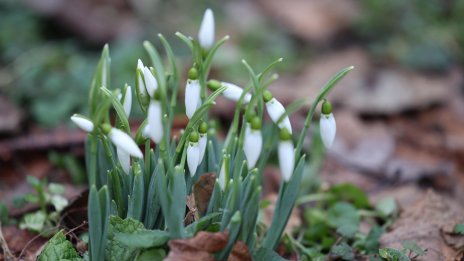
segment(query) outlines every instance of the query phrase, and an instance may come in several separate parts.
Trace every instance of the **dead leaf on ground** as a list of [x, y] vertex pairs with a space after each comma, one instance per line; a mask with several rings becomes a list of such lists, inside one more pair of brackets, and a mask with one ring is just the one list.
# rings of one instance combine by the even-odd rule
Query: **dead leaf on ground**
[[36, 235], [32, 233], [25, 230], [20, 230], [17, 226], [12, 225], [2, 227], [3, 235], [7, 243], [9, 248], [13, 255], [17, 257], [23, 252], [22, 259], [19, 260], [35, 260], [36, 254], [40, 249], [47, 241], [47, 239]]
[[234, 246], [232, 250], [228, 259], [228, 261], [251, 261], [253, 260], [249, 250], [246, 244], [242, 241], [237, 241]]
[[216, 233], [200, 231], [197, 235], [191, 238], [185, 239], [178, 239], [170, 240], [168, 243], [170, 250], [169, 254], [165, 260], [168, 261], [194, 261], [198, 260], [213, 261], [215, 260], [213, 254], [220, 251], [227, 245], [228, 239], [228, 232], [216, 232]]
[[430, 190], [422, 200], [410, 208], [406, 208], [399, 218], [393, 225], [392, 230], [381, 237], [381, 243], [383, 247], [388, 247], [401, 248], [401, 242], [408, 240], [413, 240], [422, 248], [428, 249], [427, 254], [417, 259], [424, 261], [438, 261], [461, 260], [463, 253], [458, 251], [464, 247], [463, 243], [455, 241], [450, 244], [449, 240], [443, 235], [442, 231], [449, 231], [450, 226], [454, 226], [455, 224], [464, 222], [464, 210], [460, 203], [451, 198], [447, 198], [439, 195]]
[[320, 43], [327, 42], [331, 38], [352, 24], [360, 16], [360, 9], [356, 1], [348, 0], [288, 0], [284, 2], [277, 0], [259, 0], [258, 3], [262, 8], [265, 11], [285, 26], [292, 32], [301, 37], [307, 40]]
[[[268, 200], [271, 204], [264, 209], [263, 217], [263, 221], [266, 225], [266, 226], [270, 227], [275, 210], [275, 206], [277, 202], [278, 197], [277, 193], [273, 193], [275, 194], [270, 194], [265, 197], [264, 200]], [[300, 211], [301, 212], [299, 208], [295, 207], [292, 212], [289, 218], [286, 226], [284, 230], [285, 233], [290, 233], [297, 228], [301, 226], [302, 222], [300, 217], [301, 215]]]

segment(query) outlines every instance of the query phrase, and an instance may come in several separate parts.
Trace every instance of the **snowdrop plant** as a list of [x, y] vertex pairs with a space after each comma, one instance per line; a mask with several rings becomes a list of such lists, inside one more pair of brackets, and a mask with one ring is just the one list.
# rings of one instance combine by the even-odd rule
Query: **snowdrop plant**
[[[304, 126], [297, 140], [288, 117], [304, 103], [297, 101], [286, 108], [266, 89], [277, 77], [268, 74], [282, 59], [277, 60], [258, 73], [243, 59], [244, 73], [248, 74], [244, 87], [225, 81], [210, 79], [209, 73], [216, 51], [227, 40], [227, 36], [216, 42], [214, 36], [214, 16], [209, 8], [205, 13], [197, 39], [176, 33], [192, 52], [192, 61], [188, 65], [189, 71], [184, 75], [179, 72], [176, 58], [170, 45], [163, 36], [158, 36], [167, 57], [164, 61], [156, 48], [148, 41], [142, 43], [151, 61], [134, 61], [136, 86], [135, 91], [136, 99], [132, 99], [132, 89], [126, 84], [122, 91], [110, 84], [110, 61], [108, 45], [104, 48], [91, 85], [89, 99], [89, 117], [74, 114], [71, 119], [78, 127], [87, 132], [86, 151], [87, 172], [90, 187], [89, 212], [90, 260], [102, 260], [111, 246], [107, 246], [108, 216], [112, 215], [136, 220], [153, 233], [168, 234], [170, 238], [189, 238], [202, 229], [228, 230], [229, 240], [227, 246], [217, 254], [216, 259], [226, 259], [236, 242], [240, 240], [255, 254], [273, 250], [279, 242], [295, 202], [305, 165], [305, 157], [302, 146], [316, 108], [326, 97], [338, 81], [344, 77], [353, 67], [348, 67], [337, 74], [323, 87], [306, 118]], [[272, 155], [277, 155], [282, 180], [272, 222], [265, 231], [257, 229], [261, 190], [265, 166], [271, 162]], [[210, 112], [220, 94], [236, 103], [233, 119], [223, 141], [219, 138], [221, 132]], [[184, 101], [188, 122], [181, 132], [173, 132], [173, 120], [179, 99]], [[130, 127], [128, 118], [133, 101], [137, 101], [144, 116], [140, 125]], [[194, 220], [186, 222], [187, 198], [193, 198], [197, 207], [192, 208]], [[198, 188], [202, 191], [209, 191], [206, 198], [198, 196]], [[179, 97], [179, 85], [185, 86], [184, 97]], [[335, 134], [321, 125], [321, 130], [328, 131], [328, 138]], [[265, 120], [265, 109], [271, 120]], [[323, 112], [329, 112], [323, 104]], [[201, 187], [212, 183], [213, 187]], [[200, 210], [199, 205], [208, 206]], [[213, 180], [205, 182], [208, 177]]]

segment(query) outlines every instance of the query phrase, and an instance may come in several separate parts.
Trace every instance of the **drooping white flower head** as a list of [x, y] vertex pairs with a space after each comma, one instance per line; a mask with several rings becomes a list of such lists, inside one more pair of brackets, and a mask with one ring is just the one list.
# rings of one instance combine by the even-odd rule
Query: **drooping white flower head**
[[75, 124], [81, 129], [89, 133], [93, 131], [94, 129], [94, 125], [92, 121], [91, 121], [86, 117], [82, 115], [78, 114], [73, 114], [75, 115], [71, 116], [71, 119], [73, 122]]
[[191, 68], [188, 73], [189, 77], [189, 78], [186, 85], [185, 92], [185, 100], [186, 114], [189, 119], [193, 116], [197, 109], [201, 106], [200, 85], [198, 79], [197, 80], [198, 75], [197, 71], [195, 68]]
[[124, 99], [122, 102], [123, 107], [126, 117], [129, 117], [130, 115], [132, 104], [132, 91], [131, 86], [127, 86], [127, 87], [125, 90]]
[[157, 144], [162, 140], [163, 134], [162, 113], [162, 109], [160, 100], [152, 99], [149, 106], [148, 111], [148, 132], [151, 139]]
[[[240, 87], [234, 84], [226, 82], [222, 82], [222, 86], [226, 86], [227, 88], [223, 93], [224, 97], [225, 97], [233, 101], [237, 102], [240, 98], [244, 90]], [[243, 103], [246, 104], [250, 102], [251, 98], [252, 97], [250, 93], [246, 93], [243, 100]]]
[[142, 130], [142, 136], [146, 138], [150, 138], [150, 129], [149, 124], [146, 124]]
[[145, 82], [145, 86], [147, 91], [151, 98], [152, 97], [153, 97], [156, 90], [157, 90], [158, 86], [156, 79], [149, 68], [148, 67], [144, 67], [143, 70]]
[[330, 148], [332, 145], [334, 141], [336, 133], [336, 124], [335, 119], [332, 112], [332, 106], [329, 101], [324, 101], [322, 105], [320, 120], [320, 133], [323, 143], [326, 148]]
[[207, 50], [211, 48], [213, 46], [215, 37], [215, 28], [214, 15], [211, 9], [207, 9], [204, 14], [203, 19], [201, 23], [198, 35], [198, 40], [202, 48]]
[[130, 154], [123, 150], [118, 147], [116, 149], [118, 160], [120, 163], [123, 170], [126, 174], [129, 174], [130, 170]]
[[206, 123], [207, 122], [202, 122], [199, 127], [198, 129], [199, 133], [199, 152], [200, 150], [199, 165], [202, 162], [205, 154], [207, 142], [207, 135], [208, 127]]
[[279, 166], [281, 171], [282, 177], [285, 182], [289, 181], [293, 173], [295, 161], [294, 163], [295, 158], [294, 153], [294, 147], [293, 143], [291, 139], [291, 135], [287, 129], [281, 129], [280, 137], [280, 141], [278, 147], [278, 152]]
[[189, 143], [187, 149], [187, 162], [189, 170], [191, 177], [195, 175], [197, 168], [199, 164], [200, 153], [199, 142], [199, 134], [196, 132], [192, 132], [189, 136]]
[[112, 142], [116, 147], [122, 150], [132, 156], [137, 158], [141, 158], [144, 156], [143, 155], [140, 149], [131, 136], [130, 136], [126, 133], [116, 128], [112, 128], [111, 126], [107, 127], [104, 127], [105, 131]]
[[224, 191], [227, 184], [228, 176], [228, 172], [229, 156], [224, 154], [219, 175], [218, 181], [222, 191]]
[[[286, 113], [286, 111], [283, 105], [276, 99], [275, 99], [269, 91], [265, 91], [263, 95], [266, 106], [266, 110], [267, 110], [269, 116], [274, 123], [277, 123], [279, 119], [282, 115]], [[291, 135], [292, 133], [292, 128], [288, 115], [286, 115], [280, 122], [278, 125], [280, 129], [287, 129]]]
[[138, 59], [137, 68], [137, 84], [139, 92], [141, 96], [145, 97], [148, 95], [147, 90], [145, 86], [144, 75], [144, 69], [145, 67], [143, 63], [140, 59]]
[[247, 124], [245, 133], [244, 142], [244, 151], [247, 161], [248, 169], [254, 168], [259, 158], [262, 148], [262, 144], [261, 123], [260, 119], [258, 117], [254, 117], [249, 125]]

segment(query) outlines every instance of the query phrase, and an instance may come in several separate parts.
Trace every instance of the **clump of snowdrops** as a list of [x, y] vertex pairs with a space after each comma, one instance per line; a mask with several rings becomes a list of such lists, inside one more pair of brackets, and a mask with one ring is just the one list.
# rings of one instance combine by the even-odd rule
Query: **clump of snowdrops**
[[[142, 43], [151, 60], [134, 62], [136, 86], [132, 87], [126, 84], [122, 89], [114, 89], [110, 82], [110, 59], [108, 45], [104, 48], [92, 82], [89, 97], [89, 116], [74, 114], [71, 121], [87, 133], [86, 150], [86, 163], [90, 190], [88, 207], [89, 227], [89, 260], [111, 259], [112, 253], [108, 253], [108, 230], [110, 217], [116, 216], [122, 219], [130, 218], [141, 222], [146, 230], [165, 235], [172, 239], [193, 237], [199, 230], [228, 231], [229, 240], [226, 248], [217, 253], [216, 259], [226, 259], [236, 241], [243, 241], [254, 256], [265, 251], [272, 251], [278, 244], [296, 200], [306, 158], [302, 146], [316, 110], [321, 109], [320, 126], [323, 143], [328, 147], [333, 143], [336, 130], [331, 104], [326, 97], [338, 81], [344, 77], [353, 67], [345, 68], [332, 77], [321, 90], [308, 113], [302, 131], [293, 129], [288, 115], [299, 108], [306, 101], [300, 100], [286, 107], [267, 89], [277, 77], [269, 72], [283, 59], [277, 60], [258, 73], [243, 59], [243, 65], [249, 76], [249, 83], [245, 86], [239, 86], [234, 83], [209, 78], [209, 72], [216, 51], [227, 40], [228, 35], [216, 42], [213, 11], [207, 9], [197, 37], [188, 37], [178, 32], [176, 34], [192, 51], [192, 62], [186, 76], [180, 74], [175, 56], [169, 44], [163, 36], [158, 35], [167, 57], [165, 64], [154, 45], [147, 41]], [[264, 230], [258, 219], [264, 167], [276, 151], [282, 179], [271, 225]], [[214, 119], [210, 118], [209, 112], [219, 95], [236, 102], [234, 116], [224, 140], [219, 139]], [[178, 136], [173, 134], [173, 121], [176, 112], [181, 105], [180, 98], [184, 101], [188, 123]], [[133, 103], [138, 103], [146, 118], [134, 133], [128, 121]], [[211, 184], [209, 197], [200, 198], [196, 190], [209, 180]], [[185, 97], [178, 97], [181, 87]], [[193, 214], [190, 220], [186, 219], [187, 213]]]

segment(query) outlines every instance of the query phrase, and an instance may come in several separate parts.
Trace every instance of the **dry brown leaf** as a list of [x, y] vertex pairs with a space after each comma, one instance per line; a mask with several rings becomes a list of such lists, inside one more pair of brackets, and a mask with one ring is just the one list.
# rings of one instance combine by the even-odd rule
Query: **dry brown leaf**
[[204, 213], [207, 210], [208, 206], [214, 187], [216, 179], [216, 177], [215, 173], [205, 173], [200, 177], [198, 181], [194, 184], [193, 191], [195, 202], [197, 208], [200, 213]]
[[427, 254], [417, 259], [425, 261], [439, 261], [460, 260], [462, 253], [458, 251], [464, 247], [463, 242], [453, 241], [451, 245], [448, 239], [443, 236], [443, 231], [449, 231], [450, 226], [454, 226], [455, 224], [464, 222], [464, 209], [459, 203], [452, 199], [441, 196], [429, 190], [424, 198], [415, 205], [404, 210], [400, 217], [394, 224], [391, 231], [385, 234], [381, 238], [381, 244], [385, 247], [401, 248], [401, 242], [408, 240], [413, 240], [422, 248], [428, 249]]
[[228, 232], [216, 232], [216, 233], [200, 231], [196, 236], [191, 238], [185, 239], [180, 239], [170, 240], [168, 243], [170, 250], [169, 254], [165, 260], [168, 261], [183, 261], [198, 260], [213, 261], [215, 260], [213, 254], [223, 249], [227, 245], [228, 239]]
[[246, 244], [242, 241], [237, 241], [234, 246], [232, 250], [228, 259], [228, 261], [251, 261], [253, 260], [249, 250]]
[[286, 0], [285, 2], [277, 0], [259, 0], [258, 2], [262, 8], [291, 31], [297, 35], [310, 41], [321, 42], [325, 42], [347, 27], [356, 20], [360, 13], [359, 7], [356, 1], [348, 0]]

